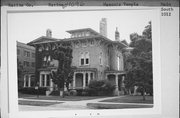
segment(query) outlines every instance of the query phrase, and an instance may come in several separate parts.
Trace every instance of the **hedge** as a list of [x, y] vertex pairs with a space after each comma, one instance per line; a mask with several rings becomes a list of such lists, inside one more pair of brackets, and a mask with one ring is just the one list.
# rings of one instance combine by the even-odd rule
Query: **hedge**
[[46, 95], [46, 92], [47, 88], [45, 87], [39, 87], [37, 91], [35, 88], [36, 87], [25, 87], [27, 88], [22, 88], [17, 91], [24, 94], [27, 94], [38, 95], [36, 94], [40, 95]]

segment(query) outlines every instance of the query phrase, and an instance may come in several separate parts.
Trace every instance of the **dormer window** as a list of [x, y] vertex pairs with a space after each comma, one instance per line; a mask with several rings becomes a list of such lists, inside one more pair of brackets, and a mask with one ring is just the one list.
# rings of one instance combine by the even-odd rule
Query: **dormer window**
[[88, 32], [86, 32], [86, 36], [90, 36], [90, 33]]

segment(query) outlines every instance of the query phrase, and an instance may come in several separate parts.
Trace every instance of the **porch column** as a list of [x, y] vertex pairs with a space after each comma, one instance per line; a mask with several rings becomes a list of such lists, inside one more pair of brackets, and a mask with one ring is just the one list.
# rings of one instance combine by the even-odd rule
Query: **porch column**
[[121, 87], [125, 87], [124, 81], [125, 77], [123, 75], [122, 78], [122, 83]]
[[40, 73], [39, 85], [41, 88], [42, 84], [42, 75]]
[[31, 87], [31, 75], [28, 75], [28, 87]]
[[44, 85], [46, 88], [47, 84], [47, 74], [44, 75], [45, 77]]
[[83, 87], [84, 89], [86, 85], [84, 84], [86, 83], [85, 72], [83, 72]]
[[88, 72], [88, 84], [89, 84], [91, 79], [90, 74], [90, 72]]
[[115, 74], [115, 85], [116, 83], [115, 93], [114, 94], [118, 96], [119, 96], [118, 83], [118, 74]]
[[76, 73], [74, 73], [73, 78], [73, 89], [75, 89], [75, 85], [76, 87], [75, 82]]
[[50, 80], [50, 91], [53, 91], [53, 83], [51, 77]]
[[26, 75], [24, 75], [24, 87], [26, 87]]

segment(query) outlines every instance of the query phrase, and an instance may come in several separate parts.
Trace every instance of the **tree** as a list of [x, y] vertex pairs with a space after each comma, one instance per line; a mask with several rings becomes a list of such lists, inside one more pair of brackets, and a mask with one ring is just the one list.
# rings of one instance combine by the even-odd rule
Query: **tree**
[[145, 29], [142, 34], [143, 34], [144, 37], [148, 39], [152, 40], [152, 30], [151, 21], [147, 22], [149, 23], [145, 28]]
[[66, 86], [69, 92], [69, 84], [73, 81], [72, 77], [73, 79], [73, 68], [71, 67], [72, 59], [72, 49], [68, 46], [59, 46], [55, 48], [52, 52], [52, 54], [51, 54], [53, 59], [58, 60], [58, 66], [57, 71], [52, 71], [52, 73], [50, 75], [52, 79], [53, 82], [57, 85], [58, 89], [59, 90], [61, 94], [60, 94], [63, 98], [64, 96], [64, 87]]
[[151, 29], [151, 22], [149, 22], [149, 25], [145, 27], [145, 29], [143, 32], [143, 36], [141, 36], [136, 33], [134, 33], [130, 35], [131, 41], [130, 45], [133, 49], [129, 55], [127, 56], [126, 57], [126, 63], [128, 63], [124, 65], [128, 66], [126, 68], [127, 74], [127, 78], [125, 82], [127, 88], [130, 88], [134, 86], [138, 86], [138, 90], [142, 93], [143, 97], [143, 100], [145, 100], [145, 92], [150, 92], [148, 93], [152, 94], [152, 88], [153, 83], [152, 76], [152, 48]]

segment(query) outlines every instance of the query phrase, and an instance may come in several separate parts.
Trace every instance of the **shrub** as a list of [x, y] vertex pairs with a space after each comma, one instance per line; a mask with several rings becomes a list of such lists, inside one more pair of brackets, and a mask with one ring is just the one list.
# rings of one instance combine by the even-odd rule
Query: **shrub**
[[28, 94], [37, 95], [37, 94], [42, 95], [46, 95], [46, 92], [47, 88], [45, 87], [39, 87], [37, 91], [34, 87], [25, 87], [27, 88], [23, 88], [19, 89], [19, 92], [24, 94]]
[[88, 93], [88, 95], [92, 95], [90, 96], [94, 95], [103, 96], [106, 95], [104, 96], [108, 95], [112, 95], [115, 88], [115, 84], [114, 86], [110, 81], [106, 80], [92, 80], [94, 81], [90, 81], [90, 83], [87, 89]]
[[75, 90], [70, 90], [70, 95], [74, 96], [77, 95], [77, 91]]

